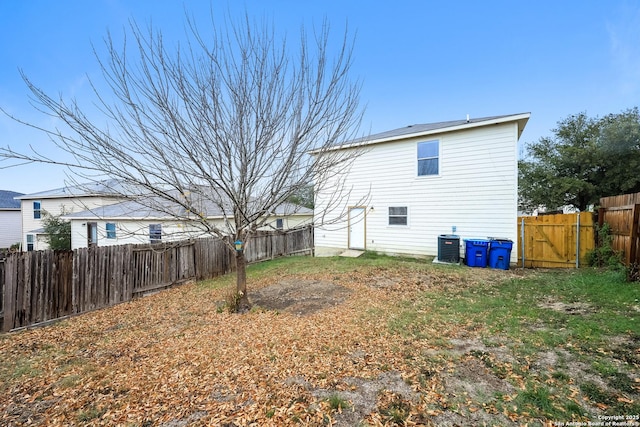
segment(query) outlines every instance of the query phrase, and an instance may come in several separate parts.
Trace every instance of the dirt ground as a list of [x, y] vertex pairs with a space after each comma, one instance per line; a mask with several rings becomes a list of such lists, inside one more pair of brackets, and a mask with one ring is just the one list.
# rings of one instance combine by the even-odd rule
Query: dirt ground
[[[402, 378], [399, 372], [390, 371], [384, 373], [372, 380], [366, 380], [362, 378], [346, 378], [342, 380], [350, 386], [349, 390], [315, 389], [301, 377], [292, 377], [288, 379], [289, 383], [300, 385], [318, 398], [327, 398], [336, 395], [348, 402], [350, 406], [336, 415], [333, 426], [348, 427], [360, 425], [363, 421], [375, 408], [381, 393], [388, 393], [399, 402], [408, 401], [416, 402], [420, 397]], [[254, 307], [291, 313], [300, 316], [305, 316], [340, 304], [351, 294], [351, 290], [328, 281], [316, 280], [288, 279], [261, 289], [252, 294], [251, 301]], [[514, 391], [514, 387], [507, 381], [492, 374], [483, 363], [475, 358], [463, 358], [457, 367], [444, 375], [443, 382], [447, 395], [464, 395], [474, 399], [492, 395], [497, 392], [507, 394]], [[471, 352], [482, 353], [488, 350], [479, 340], [459, 340], [455, 339], [450, 341], [452, 346], [451, 353], [460, 356]], [[497, 423], [504, 426], [517, 425], [501, 414], [489, 414], [479, 411], [471, 415], [474, 425], [493, 425]], [[445, 412], [433, 419], [438, 426], [459, 426], [471, 421], [453, 411]], [[376, 281], [369, 284], [374, 287], [394, 286], [394, 282]], [[353, 354], [354, 359], [366, 357], [366, 352], [359, 354]], [[509, 354], [502, 354], [502, 359], [509, 360]]]
[[272, 310], [283, 311], [299, 315], [307, 315], [322, 309], [332, 307], [341, 303], [351, 294], [351, 290], [345, 287], [326, 281], [319, 280], [287, 279], [270, 286], [261, 289], [250, 294], [250, 299], [254, 307], [259, 307], [268, 310]]
[[[488, 346], [479, 339], [472, 337], [449, 338], [449, 346], [439, 350], [434, 350], [433, 356], [453, 357], [457, 362], [441, 375], [442, 394], [450, 398], [483, 403], [496, 394], [508, 395], [517, 393], [516, 387], [506, 379], [497, 376], [488, 366], [495, 363], [507, 365], [518, 362], [505, 345]], [[333, 421], [335, 426], [344, 427], [360, 425], [375, 408], [381, 393], [387, 393], [398, 402], [417, 402], [420, 397], [403, 379], [398, 371], [385, 372], [371, 381], [360, 378], [343, 378], [344, 382], [350, 386], [348, 390], [339, 390], [314, 388], [301, 377], [292, 377], [287, 381], [301, 386], [315, 396], [325, 399], [335, 395], [351, 403], [349, 408], [338, 413]], [[319, 280], [287, 279], [254, 292], [251, 299], [254, 306], [268, 310], [275, 310], [305, 316], [341, 304], [352, 293], [350, 289], [327, 281]], [[475, 410], [462, 414], [453, 408], [430, 419], [429, 424], [446, 427], [466, 425], [491, 425], [514, 426], [520, 425], [502, 414]], [[532, 369], [542, 372], [552, 370], [558, 359], [562, 359], [574, 375], [590, 377], [602, 387], [606, 387], [603, 381], [590, 374], [587, 366], [577, 360], [565, 351], [560, 350], [539, 354]], [[564, 304], [550, 300], [540, 302], [539, 306], [575, 315], [588, 314], [593, 310], [587, 303]], [[394, 287], [396, 282], [382, 278], [369, 283], [370, 287], [377, 288]], [[354, 359], [365, 357], [367, 353], [353, 354]], [[419, 426], [421, 420], [414, 420]]]

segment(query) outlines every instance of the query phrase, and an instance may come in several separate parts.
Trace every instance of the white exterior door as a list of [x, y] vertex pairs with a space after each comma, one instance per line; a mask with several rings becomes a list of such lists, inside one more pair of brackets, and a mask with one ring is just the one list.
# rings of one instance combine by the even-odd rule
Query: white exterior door
[[356, 249], [365, 250], [365, 232], [366, 228], [365, 215], [365, 207], [349, 208], [349, 249]]

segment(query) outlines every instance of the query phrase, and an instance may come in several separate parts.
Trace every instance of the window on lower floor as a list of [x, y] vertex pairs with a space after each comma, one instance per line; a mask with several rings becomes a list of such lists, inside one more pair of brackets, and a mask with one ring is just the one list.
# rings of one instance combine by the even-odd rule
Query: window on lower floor
[[149, 230], [150, 242], [153, 243], [157, 243], [161, 242], [162, 238], [162, 225], [160, 224], [150, 224], [149, 226]]
[[408, 225], [408, 209], [405, 205], [404, 207], [389, 207], [389, 225]]
[[106, 238], [109, 239], [115, 239], [116, 237], [116, 224], [114, 223], [106, 223]]
[[283, 220], [281, 217], [280, 219], [276, 219], [276, 228], [280, 230], [284, 229], [283, 228]]
[[35, 238], [33, 234], [27, 234], [26, 238], [27, 244], [27, 251], [33, 251], [34, 249]]

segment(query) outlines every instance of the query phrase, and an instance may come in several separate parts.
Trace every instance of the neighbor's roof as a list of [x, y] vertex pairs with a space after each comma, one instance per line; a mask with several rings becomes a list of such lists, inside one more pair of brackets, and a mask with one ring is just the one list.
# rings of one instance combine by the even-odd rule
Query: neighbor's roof
[[[131, 200], [74, 213], [64, 215], [64, 219], [79, 219], [86, 220], [97, 219], [124, 220], [155, 220], [179, 218], [187, 218], [188, 216], [185, 209], [177, 204], [172, 204], [158, 200], [143, 203], [139, 201]], [[286, 202], [277, 207], [273, 214], [282, 216], [289, 215], [311, 215], [313, 211], [307, 208]], [[200, 203], [204, 215], [208, 218], [219, 218], [224, 216], [224, 213], [220, 206], [210, 201]], [[230, 208], [226, 210], [229, 216]]]
[[345, 143], [335, 147], [335, 149], [348, 148], [410, 138], [474, 128], [509, 122], [518, 122], [519, 138], [530, 116], [530, 113], [520, 113], [516, 114], [457, 120], [424, 124], [416, 124], [379, 133], [356, 139]]
[[0, 210], [20, 210], [21, 205], [20, 201], [15, 199], [17, 197], [23, 195], [23, 193], [5, 190], [0, 190]]
[[104, 196], [114, 196], [123, 194], [123, 187], [119, 180], [112, 179], [107, 180], [74, 185], [64, 187], [35, 193], [27, 194], [17, 197], [18, 200], [33, 199], [62, 198], [75, 197]]

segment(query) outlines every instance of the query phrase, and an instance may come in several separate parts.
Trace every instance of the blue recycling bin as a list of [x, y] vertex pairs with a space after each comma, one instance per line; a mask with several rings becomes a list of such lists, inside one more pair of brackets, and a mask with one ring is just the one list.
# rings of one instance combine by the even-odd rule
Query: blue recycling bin
[[511, 253], [513, 241], [506, 239], [493, 239], [490, 241], [489, 252], [489, 259], [488, 264], [490, 268], [494, 268], [498, 269], [509, 270]]
[[487, 266], [487, 256], [490, 242], [488, 240], [478, 239], [465, 239], [465, 257], [466, 265], [470, 267], [479, 267], [483, 268]]

